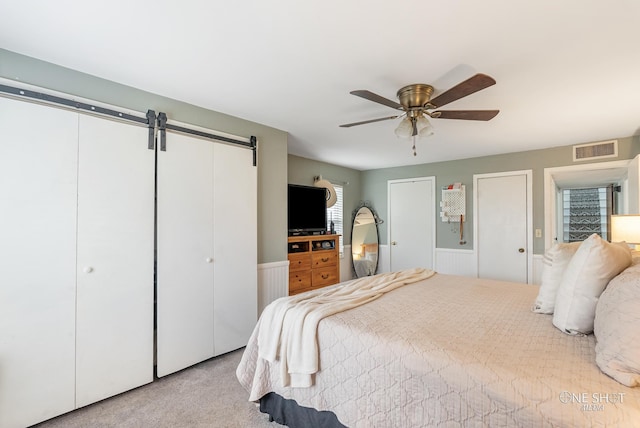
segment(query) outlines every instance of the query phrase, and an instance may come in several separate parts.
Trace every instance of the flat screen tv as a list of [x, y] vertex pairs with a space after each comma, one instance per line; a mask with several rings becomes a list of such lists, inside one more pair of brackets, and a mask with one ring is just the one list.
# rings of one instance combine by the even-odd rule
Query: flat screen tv
[[326, 233], [327, 224], [326, 207], [326, 189], [322, 187], [317, 187], [289, 184], [288, 187], [288, 229], [289, 235], [320, 234]]

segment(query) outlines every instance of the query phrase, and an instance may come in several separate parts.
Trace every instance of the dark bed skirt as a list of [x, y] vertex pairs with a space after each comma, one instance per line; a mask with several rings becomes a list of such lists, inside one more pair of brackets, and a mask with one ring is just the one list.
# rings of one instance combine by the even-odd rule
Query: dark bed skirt
[[339, 422], [335, 414], [329, 411], [319, 411], [315, 409], [298, 405], [295, 400], [290, 399], [286, 399], [271, 391], [260, 399], [260, 411], [269, 414], [270, 420], [286, 426], [290, 428], [348, 428]]

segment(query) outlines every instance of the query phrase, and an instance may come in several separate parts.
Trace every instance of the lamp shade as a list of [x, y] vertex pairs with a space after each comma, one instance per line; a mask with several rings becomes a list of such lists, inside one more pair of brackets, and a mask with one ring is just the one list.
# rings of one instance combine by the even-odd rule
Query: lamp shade
[[611, 242], [619, 242], [624, 241], [630, 244], [640, 244], [640, 215], [611, 215]]
[[412, 136], [413, 132], [413, 124], [410, 118], [406, 117], [400, 122], [398, 126], [395, 130], [395, 134], [400, 138], [409, 138]]
[[418, 131], [418, 136], [421, 137], [426, 137], [432, 135], [433, 135], [433, 128], [428, 119], [423, 116], [419, 116], [416, 120], [416, 127]]

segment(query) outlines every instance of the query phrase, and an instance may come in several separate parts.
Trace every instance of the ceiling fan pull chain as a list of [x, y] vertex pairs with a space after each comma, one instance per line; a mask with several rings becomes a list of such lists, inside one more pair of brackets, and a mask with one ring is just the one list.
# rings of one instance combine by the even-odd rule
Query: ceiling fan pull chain
[[416, 156], [416, 154], [417, 156], [415, 143], [416, 139], [415, 134], [412, 138], [413, 142], [413, 155]]

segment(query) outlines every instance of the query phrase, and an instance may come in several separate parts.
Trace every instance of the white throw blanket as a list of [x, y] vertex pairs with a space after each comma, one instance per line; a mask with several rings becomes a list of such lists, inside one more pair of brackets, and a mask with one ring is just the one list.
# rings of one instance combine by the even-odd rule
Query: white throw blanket
[[324, 317], [353, 308], [371, 301], [396, 288], [431, 277], [436, 273], [429, 269], [417, 268], [396, 272], [386, 273], [354, 280], [343, 285], [278, 299], [265, 308], [258, 322], [258, 343], [259, 357], [270, 362], [280, 359], [282, 371], [282, 386], [307, 387], [312, 386], [312, 375], [318, 371], [319, 363], [319, 355], [316, 332], [319, 323]]

